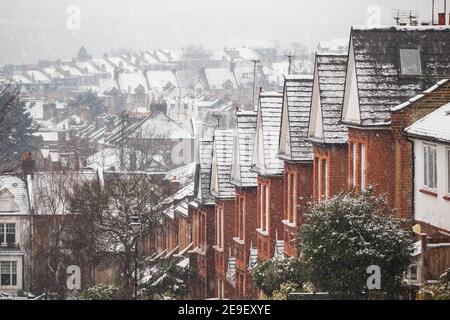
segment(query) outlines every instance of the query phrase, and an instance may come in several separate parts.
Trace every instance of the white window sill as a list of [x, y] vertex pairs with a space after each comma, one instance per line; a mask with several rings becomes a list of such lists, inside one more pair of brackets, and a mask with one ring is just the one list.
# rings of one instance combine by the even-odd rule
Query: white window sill
[[268, 231], [264, 231], [260, 228], [257, 228], [256, 231], [260, 234], [267, 237], [269, 235]]
[[216, 245], [214, 245], [213, 248], [214, 249], [218, 252], [223, 253], [223, 248], [220, 247]]
[[296, 226], [296, 224], [294, 223], [292, 223], [287, 220], [282, 220], [282, 223], [287, 226], [293, 228], [297, 227]]
[[244, 240], [243, 240], [238, 237], [233, 237], [233, 240], [237, 243], [241, 245], [244, 245]]

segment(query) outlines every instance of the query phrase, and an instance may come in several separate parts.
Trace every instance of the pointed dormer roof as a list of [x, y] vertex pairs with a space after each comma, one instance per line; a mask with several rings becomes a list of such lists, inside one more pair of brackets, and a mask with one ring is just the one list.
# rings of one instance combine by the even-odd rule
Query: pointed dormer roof
[[212, 158], [213, 140], [199, 140], [198, 157], [198, 162], [196, 170], [196, 178], [194, 195], [197, 201], [198, 202], [204, 205], [210, 205], [214, 204], [214, 200], [211, 194], [210, 190], [211, 174]]
[[241, 111], [236, 113], [236, 123], [233, 147], [233, 156], [231, 174], [231, 183], [238, 187], [257, 187], [257, 174], [251, 170], [253, 151], [255, 138], [257, 113], [253, 111]]
[[291, 161], [297, 161], [312, 160], [312, 145], [308, 138], [308, 129], [310, 112], [312, 89], [313, 77], [308, 75], [290, 75], [285, 78], [283, 100], [283, 104], [279, 155], [281, 159]]
[[278, 92], [261, 92], [259, 98], [259, 102], [255, 140], [255, 147], [253, 153], [253, 157], [252, 166], [254, 171], [261, 175], [267, 176], [270, 175], [279, 175], [283, 173], [284, 164], [283, 161], [278, 158], [279, 142], [281, 122], [281, 117], [283, 94]]
[[344, 90], [347, 59], [347, 54], [325, 53], [317, 53], [316, 56], [311, 110], [308, 134], [311, 141], [319, 143], [327, 143], [331, 144], [338, 143], [345, 143], [348, 138], [348, 131], [347, 126], [341, 123], [341, 115]]
[[227, 129], [229, 130], [217, 130], [215, 131], [213, 147], [212, 167], [211, 178], [211, 194], [215, 197], [220, 199], [233, 198], [234, 196], [234, 186], [230, 183], [232, 156], [233, 148], [234, 130]]

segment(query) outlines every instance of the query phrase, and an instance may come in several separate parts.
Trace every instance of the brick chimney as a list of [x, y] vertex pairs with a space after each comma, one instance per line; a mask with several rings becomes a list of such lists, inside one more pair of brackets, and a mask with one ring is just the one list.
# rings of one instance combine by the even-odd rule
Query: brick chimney
[[43, 105], [43, 120], [48, 120], [55, 117], [56, 109], [56, 104], [54, 103], [48, 103]]
[[30, 175], [33, 177], [34, 177], [34, 170], [35, 162], [32, 157], [32, 152], [24, 152], [21, 156], [22, 164], [21, 162], [22, 172], [22, 176], [25, 180], [27, 176]]

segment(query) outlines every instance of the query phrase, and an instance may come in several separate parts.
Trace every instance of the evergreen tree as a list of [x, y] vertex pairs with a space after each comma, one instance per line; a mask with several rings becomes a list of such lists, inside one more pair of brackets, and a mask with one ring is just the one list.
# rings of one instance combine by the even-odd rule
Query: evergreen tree
[[32, 126], [32, 120], [31, 116], [27, 111], [24, 103], [19, 97], [20, 88], [9, 86], [0, 93], [0, 172], [12, 172], [20, 166], [21, 155], [25, 152], [30, 152], [36, 149], [38, 144], [38, 138], [32, 135], [36, 131]]
[[[375, 296], [393, 297], [400, 291], [403, 274], [411, 263], [413, 247], [413, 240], [412, 233], [401, 226], [401, 222], [393, 216], [392, 211], [387, 206], [383, 198], [375, 197], [371, 189], [358, 195], [350, 194], [346, 195], [342, 194], [321, 202], [314, 206], [307, 215], [307, 223], [301, 227], [297, 241], [297, 246], [308, 268], [311, 279], [319, 290], [326, 291], [338, 298], [365, 298]], [[373, 265], [379, 266], [381, 275], [380, 290], [368, 291], [367, 282], [370, 275], [366, 269]]]
[[84, 92], [80, 94], [76, 97], [75, 102], [76, 106], [87, 106], [89, 109], [91, 117], [94, 118], [101, 114], [105, 112], [106, 110], [104, 103], [104, 101], [97, 96], [98, 95], [91, 91], [87, 91], [89, 92]]

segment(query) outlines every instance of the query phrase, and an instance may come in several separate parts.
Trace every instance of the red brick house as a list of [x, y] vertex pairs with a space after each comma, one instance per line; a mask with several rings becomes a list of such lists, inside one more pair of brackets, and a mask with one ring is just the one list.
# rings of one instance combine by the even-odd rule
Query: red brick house
[[372, 184], [377, 193], [386, 195], [390, 206], [397, 209], [397, 217], [412, 218], [411, 186], [409, 177], [411, 165], [407, 159], [411, 152], [405, 140], [400, 133], [406, 126], [425, 115], [410, 108], [394, 108], [434, 85], [440, 79], [444, 78], [450, 74], [450, 65], [448, 61], [448, 52], [450, 52], [450, 28], [395, 27], [385, 28], [354, 28], [351, 32], [342, 114], [342, 121], [349, 127], [348, 150], [348, 184], [350, 189], [361, 190]]
[[215, 277], [214, 262], [215, 252], [212, 247], [215, 240], [215, 216], [214, 199], [210, 193], [211, 171], [213, 141], [205, 140], [200, 140], [198, 150], [198, 161], [195, 178], [194, 199], [189, 205], [188, 210], [192, 225], [192, 233], [193, 249], [189, 251], [189, 264], [191, 268], [197, 271], [195, 276], [191, 284], [191, 298], [196, 299], [204, 299], [216, 297], [215, 288]]
[[309, 139], [313, 144], [313, 195], [314, 201], [319, 201], [325, 199], [338, 193], [347, 190], [348, 186], [347, 179], [347, 140], [348, 132], [346, 126], [340, 123], [343, 96], [344, 92], [345, 73], [347, 58], [346, 54], [330, 53], [317, 53], [315, 62], [314, 79], [311, 110], [308, 133]]
[[235, 258], [232, 251], [234, 244], [233, 238], [234, 234], [235, 214], [235, 196], [234, 187], [230, 182], [232, 157], [234, 134], [234, 130], [216, 130], [214, 136], [211, 176], [211, 193], [215, 200], [215, 241], [213, 246], [215, 254], [216, 297], [220, 299], [227, 298], [233, 298], [236, 284], [236, 279]]
[[253, 148], [256, 129], [256, 123], [257, 113], [252, 111], [242, 112], [236, 112], [236, 123], [233, 147], [233, 154], [231, 168], [231, 182], [235, 187], [235, 209], [234, 250], [236, 274], [235, 296], [237, 299], [255, 297], [250, 271], [253, 266], [251, 259], [251, 252], [256, 245], [257, 211], [257, 174], [251, 170]]
[[284, 163], [278, 157], [279, 142], [283, 94], [278, 92], [261, 92], [259, 98], [256, 133], [252, 164], [252, 168], [258, 175], [258, 186], [257, 191], [258, 203], [257, 207], [258, 213], [257, 243], [258, 259], [262, 261], [267, 261], [275, 256], [282, 256], [284, 248], [283, 235], [283, 201], [284, 179], [283, 173]]
[[279, 153], [279, 158], [284, 160], [284, 208], [283, 223], [284, 253], [289, 256], [293, 256], [297, 254], [295, 243], [295, 239], [297, 235], [297, 228], [301, 225], [303, 221], [302, 217], [312, 199], [313, 166], [312, 151], [312, 144], [308, 140], [308, 126], [310, 113], [313, 79], [311, 76], [290, 75], [286, 77], [284, 87], [280, 134]]

